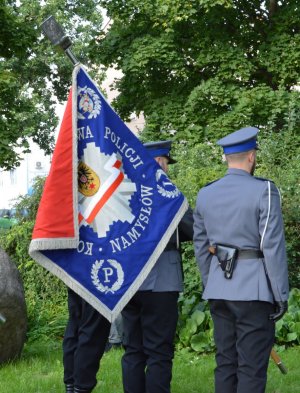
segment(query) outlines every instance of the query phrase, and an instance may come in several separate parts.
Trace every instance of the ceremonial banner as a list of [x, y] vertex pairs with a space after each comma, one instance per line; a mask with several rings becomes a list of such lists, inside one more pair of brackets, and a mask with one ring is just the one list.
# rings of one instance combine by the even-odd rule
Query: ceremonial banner
[[85, 70], [80, 65], [74, 68], [72, 88], [66, 107], [54, 153], [50, 172], [46, 181], [36, 220], [29, 251], [32, 258], [58, 277], [108, 319], [112, 321], [118, 314], [138, 289], [156, 262], [187, 208], [187, 202], [176, 186], [172, 184], [164, 172], [150, 155], [139, 140], [127, 127], [112, 109]]

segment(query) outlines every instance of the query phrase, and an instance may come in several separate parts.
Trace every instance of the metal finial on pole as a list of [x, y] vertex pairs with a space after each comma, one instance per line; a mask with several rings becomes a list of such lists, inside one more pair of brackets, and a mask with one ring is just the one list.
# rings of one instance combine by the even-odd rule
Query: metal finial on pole
[[55, 46], [60, 46], [64, 50], [66, 54], [69, 58], [74, 66], [80, 63], [73, 53], [70, 48], [72, 43], [69, 37], [65, 35], [63, 29], [58, 23], [53, 16], [46, 18], [41, 25], [41, 27], [44, 33]]

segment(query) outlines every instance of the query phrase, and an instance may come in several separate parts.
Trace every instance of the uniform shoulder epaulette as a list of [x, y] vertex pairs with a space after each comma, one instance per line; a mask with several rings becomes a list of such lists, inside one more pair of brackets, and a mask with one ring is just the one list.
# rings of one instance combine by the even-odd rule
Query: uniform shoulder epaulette
[[261, 177], [254, 176], [255, 179], [263, 181], [269, 181], [273, 183], [275, 182], [273, 180]]
[[215, 180], [210, 182], [204, 185], [204, 187], [206, 187], [220, 180], [221, 179], [217, 179]]

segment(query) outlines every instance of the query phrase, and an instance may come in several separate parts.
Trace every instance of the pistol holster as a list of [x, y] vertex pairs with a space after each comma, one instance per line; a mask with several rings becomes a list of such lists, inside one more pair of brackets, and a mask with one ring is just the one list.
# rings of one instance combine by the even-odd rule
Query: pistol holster
[[235, 266], [235, 264], [238, 254], [238, 248], [237, 248], [233, 246], [222, 244], [217, 244], [216, 247], [216, 255], [218, 259], [219, 263], [221, 267], [224, 272], [224, 275], [226, 279], [231, 279], [232, 277]]

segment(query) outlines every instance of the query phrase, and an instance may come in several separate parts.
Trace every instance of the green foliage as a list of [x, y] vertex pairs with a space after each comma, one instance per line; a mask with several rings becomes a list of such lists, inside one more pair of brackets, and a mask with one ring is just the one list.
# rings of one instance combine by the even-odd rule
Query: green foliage
[[189, 348], [198, 353], [209, 352], [214, 350], [213, 329], [213, 325], [207, 303], [203, 301], [199, 301], [199, 296], [194, 295], [190, 297], [182, 296], [179, 301], [180, 315], [177, 332], [177, 349]]
[[[32, 191], [31, 195], [27, 195], [21, 196], [17, 199], [15, 206], [16, 210], [16, 217], [21, 221], [35, 221], [35, 219], [39, 205], [45, 182], [46, 179], [43, 177], [37, 177], [33, 180]], [[26, 215], [22, 214], [26, 211]]]
[[195, 205], [197, 193], [204, 185], [221, 177], [226, 172], [226, 166], [222, 161], [222, 156], [221, 149], [215, 145], [208, 143], [197, 144], [189, 143], [179, 143], [174, 149], [174, 155], [179, 164], [169, 166], [169, 173], [170, 177], [184, 194], [190, 202], [191, 206]]
[[181, 244], [182, 250], [183, 271], [184, 279], [184, 296], [189, 298], [194, 295], [199, 296], [200, 292], [201, 285], [201, 279], [198, 267], [195, 262], [194, 249], [192, 242]]
[[279, 345], [300, 345], [300, 290], [295, 288], [291, 290], [289, 299], [288, 304], [288, 311], [281, 320], [276, 323], [276, 343]]
[[279, 188], [282, 198], [282, 208], [285, 227], [285, 233], [287, 250], [289, 265], [289, 274], [290, 286], [300, 288], [300, 213], [299, 209], [300, 203], [300, 194], [299, 179], [300, 167], [299, 120], [300, 112], [298, 112], [298, 121], [297, 126], [283, 133], [279, 134], [270, 133], [260, 144], [261, 148], [258, 158], [259, 163], [257, 173], [262, 176], [273, 180]]
[[76, 42], [74, 50], [87, 66], [98, 71], [99, 62], [94, 61], [92, 66], [87, 55], [87, 42], [94, 39], [101, 26], [102, 18], [98, 5], [99, 1], [95, 0], [84, 1], [84, 6], [77, 0], [69, 0], [63, 1], [53, 0], [41, 1], [37, 0], [9, 1], [5, 2], [1, 0], [0, 5], [0, 126], [1, 133], [0, 148], [0, 167], [10, 169], [19, 163], [20, 152], [29, 152], [29, 145], [28, 141], [31, 137], [48, 155], [52, 152], [54, 141], [54, 134], [57, 124], [57, 118], [55, 114], [55, 108], [57, 101], [65, 100], [71, 81], [72, 65], [65, 55], [52, 47], [50, 42], [41, 33], [40, 25], [44, 19], [53, 14], [69, 35], [73, 38], [76, 30]]
[[38, 207], [45, 179], [43, 178], [37, 178], [33, 186], [33, 194], [30, 196], [21, 197], [19, 203], [16, 204], [17, 212], [26, 209], [28, 215], [22, 218], [22, 221], [7, 232], [2, 235], [0, 239], [0, 244], [10, 256], [15, 263], [22, 277], [27, 307], [28, 319], [28, 339], [32, 341], [38, 339], [42, 338], [46, 340], [55, 337], [62, 337], [65, 327], [67, 319], [67, 295], [66, 288], [62, 281], [55, 277], [31, 259], [28, 253], [29, 244], [30, 244], [35, 217]]
[[114, 65], [123, 71], [123, 77], [116, 83], [120, 94], [116, 99], [114, 105], [124, 119], [133, 112], [145, 112], [146, 126], [142, 135], [145, 140], [154, 140], [172, 135], [171, 130], [176, 130], [174, 139], [191, 143], [202, 143], [208, 140], [212, 142], [231, 131], [247, 125], [259, 126], [263, 132], [268, 131], [280, 132], [287, 110], [296, 97], [299, 103], [299, 91], [293, 91], [293, 87], [299, 83], [300, 47], [298, 0], [264, 2], [228, 0], [193, 0], [186, 2], [181, 1], [149, 0], [143, 1], [101, 0], [111, 20], [109, 32], [100, 32], [98, 40], [90, 42], [90, 57], [96, 60], [100, 58], [104, 65]]
[[[213, 351], [215, 347], [213, 336], [213, 323], [210, 314], [207, 301], [202, 301], [199, 292], [191, 296], [181, 295], [179, 301], [180, 315], [177, 332], [177, 348], [181, 349], [185, 348], [198, 353], [209, 352]], [[293, 288], [290, 293], [288, 304], [288, 311], [281, 320], [276, 323], [275, 343], [280, 351], [287, 347], [300, 344], [300, 289]]]

